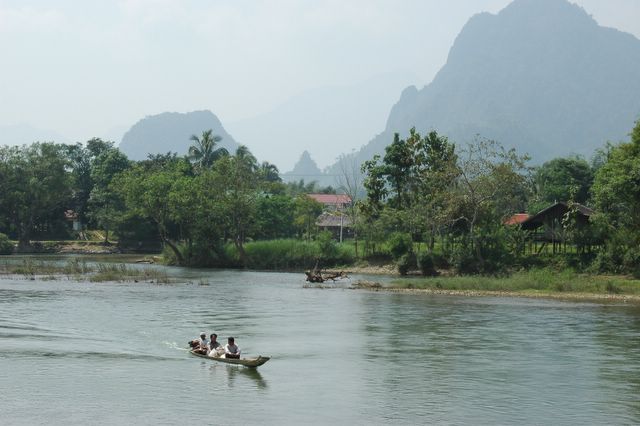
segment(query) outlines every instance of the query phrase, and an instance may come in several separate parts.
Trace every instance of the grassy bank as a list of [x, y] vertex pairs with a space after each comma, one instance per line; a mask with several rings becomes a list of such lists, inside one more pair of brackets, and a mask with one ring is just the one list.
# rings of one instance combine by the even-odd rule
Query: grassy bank
[[[336, 244], [331, 242], [324, 244], [314, 241], [306, 241], [294, 239], [281, 239], [277, 240], [257, 241], [244, 244], [246, 259], [245, 267], [257, 270], [279, 270], [308, 269], [313, 267], [317, 261], [320, 267], [331, 267], [354, 264], [355, 258], [355, 252], [353, 246]], [[230, 244], [225, 247], [226, 257], [235, 264], [239, 264], [239, 255], [234, 245]]]
[[392, 284], [394, 289], [419, 289], [435, 291], [445, 290], [465, 292], [471, 291], [482, 292], [513, 292], [525, 295], [542, 294], [540, 295], [565, 294], [623, 295], [640, 296], [640, 280], [619, 276], [611, 276], [584, 274], [577, 273], [569, 269], [560, 271], [544, 268], [513, 273], [511, 276], [502, 277], [470, 276], [453, 276], [426, 278], [411, 278], [394, 280]]

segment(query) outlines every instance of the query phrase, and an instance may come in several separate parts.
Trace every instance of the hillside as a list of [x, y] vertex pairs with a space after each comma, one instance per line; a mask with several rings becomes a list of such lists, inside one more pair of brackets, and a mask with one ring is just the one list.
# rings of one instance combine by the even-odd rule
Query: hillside
[[189, 139], [191, 135], [195, 134], [199, 136], [205, 130], [212, 129], [214, 134], [223, 137], [220, 146], [226, 148], [232, 153], [239, 145], [225, 130], [220, 121], [212, 112], [204, 110], [185, 113], [167, 112], [147, 117], [139, 121], [125, 133], [119, 147], [130, 159], [139, 160], [146, 159], [149, 153], [156, 154], [171, 152], [176, 152], [180, 155], [186, 154], [191, 143]]
[[[460, 144], [472, 141], [477, 136], [497, 140], [507, 147], [514, 147], [521, 153], [530, 153], [535, 165], [557, 156], [580, 154], [588, 158], [607, 141], [618, 141], [625, 138], [640, 113], [640, 41], [631, 35], [609, 28], [601, 27], [580, 7], [563, 0], [516, 0], [496, 15], [484, 13], [472, 17], [461, 31], [451, 49], [446, 63], [430, 84], [420, 90], [413, 86], [405, 89], [391, 111], [384, 130], [354, 155], [358, 164], [381, 152], [392, 141], [395, 131], [405, 136], [413, 125], [422, 132], [434, 129]], [[336, 173], [339, 168], [335, 165], [329, 168], [328, 173]]]

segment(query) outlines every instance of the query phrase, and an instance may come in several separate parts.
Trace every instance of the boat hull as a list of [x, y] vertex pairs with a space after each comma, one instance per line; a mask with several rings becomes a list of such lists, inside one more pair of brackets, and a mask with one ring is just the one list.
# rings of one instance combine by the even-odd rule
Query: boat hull
[[271, 358], [269, 357], [258, 356], [257, 358], [242, 358], [238, 359], [226, 358], [216, 358], [190, 351], [191, 354], [195, 356], [213, 361], [229, 364], [238, 365], [242, 365], [248, 367], [255, 368], [262, 365], [268, 361]]

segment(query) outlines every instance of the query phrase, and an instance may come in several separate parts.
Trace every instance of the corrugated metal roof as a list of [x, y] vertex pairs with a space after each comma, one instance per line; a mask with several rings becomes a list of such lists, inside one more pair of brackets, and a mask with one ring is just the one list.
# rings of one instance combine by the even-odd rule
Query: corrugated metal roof
[[323, 213], [318, 217], [316, 221], [316, 225], [320, 227], [351, 227], [351, 221], [349, 217], [345, 215], [327, 213]]
[[344, 194], [306, 194], [311, 198], [322, 204], [338, 205], [349, 204], [351, 203], [351, 199], [348, 195]]

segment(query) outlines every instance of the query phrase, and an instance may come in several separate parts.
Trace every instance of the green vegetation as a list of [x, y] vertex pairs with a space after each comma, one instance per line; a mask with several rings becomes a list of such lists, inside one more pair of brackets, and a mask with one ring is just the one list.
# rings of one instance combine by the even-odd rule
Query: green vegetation
[[13, 250], [13, 244], [5, 234], [0, 233], [0, 255], [12, 254]]
[[[319, 267], [329, 267], [349, 265], [353, 263], [355, 259], [353, 247], [348, 245], [339, 245], [324, 236], [324, 241], [312, 242], [290, 239], [251, 242], [246, 244], [245, 248], [246, 254], [246, 266], [252, 269], [267, 270], [287, 270], [308, 268], [318, 262]], [[228, 258], [240, 262], [238, 252], [234, 246], [228, 244], [226, 252]]]
[[[370, 256], [383, 253], [385, 244], [402, 275], [417, 267], [425, 274], [434, 274], [432, 266], [453, 268], [458, 274], [502, 275], [514, 270], [552, 262], [564, 262], [583, 272], [629, 274], [640, 277], [640, 186], [638, 176], [640, 168], [640, 120], [631, 133], [631, 142], [607, 146], [596, 154], [591, 164], [579, 157], [556, 158], [536, 169], [527, 166], [528, 157], [506, 150], [494, 141], [480, 140], [461, 148], [434, 132], [423, 137], [412, 129], [406, 141], [396, 136], [383, 157], [377, 156], [362, 165], [366, 197], [361, 203], [360, 234], [365, 240], [365, 253]], [[526, 211], [534, 213], [560, 200], [567, 206], [565, 213], [544, 223], [536, 240], [519, 226], [504, 226], [504, 220], [515, 213]], [[596, 214], [589, 215], [588, 224], [583, 218], [584, 205], [595, 209]], [[552, 245], [553, 259], [540, 255], [547, 252], [547, 244]], [[425, 256], [415, 245], [424, 247]]]
[[[423, 136], [413, 129], [405, 140], [396, 135], [383, 156], [376, 156], [353, 170], [343, 170], [340, 191], [361, 199], [341, 212], [353, 223], [349, 240], [339, 244], [332, 232], [320, 232], [315, 222], [324, 207], [306, 195], [310, 192], [336, 193], [334, 188], [319, 188], [313, 183], [282, 184], [275, 165], [259, 162], [244, 145], [232, 153], [216, 148], [220, 138], [209, 131], [193, 137], [188, 157], [174, 154], [154, 155], [143, 161], [130, 161], [112, 143], [96, 139], [72, 146], [44, 142], [22, 147], [0, 147], [0, 252], [8, 253], [11, 239], [18, 242], [17, 251], [51, 247], [34, 241], [99, 238], [106, 247], [112, 247], [111, 238], [122, 248], [138, 248], [155, 244], [163, 247], [165, 263], [188, 266], [243, 267], [258, 269], [294, 269], [341, 266], [362, 262], [395, 263], [401, 275], [418, 271], [430, 277], [445, 269], [460, 275], [508, 276], [512, 271], [556, 265], [584, 273], [640, 275], [640, 120], [632, 131], [630, 142], [604, 146], [590, 162], [578, 157], [556, 158], [537, 168], [528, 167], [528, 157], [503, 148], [498, 142], [480, 139], [461, 147], [433, 131]], [[567, 212], [545, 224], [535, 238], [522, 227], [504, 225], [505, 219], [520, 211], [533, 213], [555, 201], [565, 202]], [[130, 276], [127, 270], [91, 271], [104, 276]], [[70, 263], [68, 274], [83, 274], [84, 265]], [[584, 205], [596, 211], [584, 220]]]
[[72, 258], [64, 263], [26, 258], [22, 262], [16, 263], [5, 261], [0, 264], [0, 275], [18, 275], [30, 279], [37, 276], [41, 279], [50, 280], [61, 278], [81, 281], [86, 280], [93, 282], [134, 282], [141, 281], [159, 283], [168, 283], [172, 282], [166, 271], [154, 268], [138, 268], [121, 263], [98, 263], [94, 265], [88, 264], [85, 258]]

